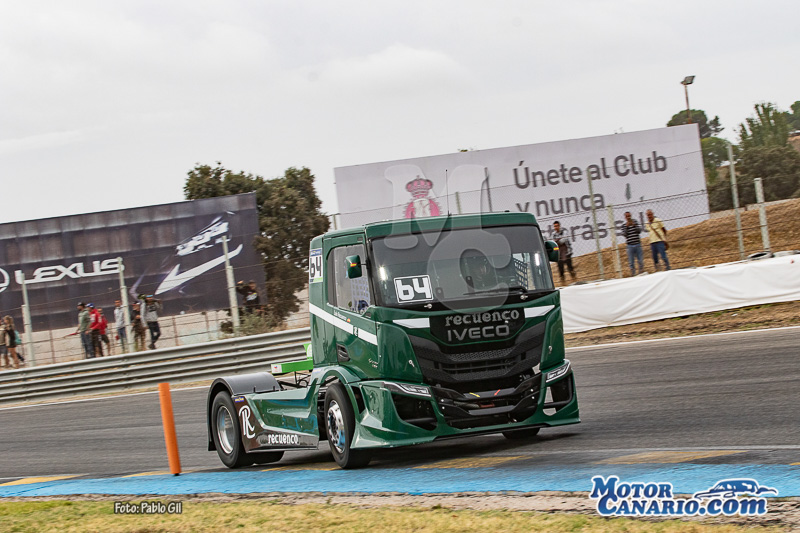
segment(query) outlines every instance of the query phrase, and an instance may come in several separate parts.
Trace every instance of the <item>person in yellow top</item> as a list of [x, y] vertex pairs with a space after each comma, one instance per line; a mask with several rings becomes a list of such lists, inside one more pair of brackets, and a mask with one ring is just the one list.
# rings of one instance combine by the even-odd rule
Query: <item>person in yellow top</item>
[[670, 264], [667, 255], [667, 231], [661, 219], [655, 217], [653, 211], [649, 209], [646, 212], [648, 222], [644, 225], [649, 233], [649, 239], [655, 270], [659, 270], [659, 254], [663, 259], [666, 270], [670, 270]]

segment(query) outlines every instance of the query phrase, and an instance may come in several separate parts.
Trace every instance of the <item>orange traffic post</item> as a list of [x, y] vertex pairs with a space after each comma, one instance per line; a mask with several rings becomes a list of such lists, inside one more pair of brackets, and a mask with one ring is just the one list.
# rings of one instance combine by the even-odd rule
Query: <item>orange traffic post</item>
[[169, 383], [160, 383], [158, 386], [164, 432], [166, 446], [170, 470], [173, 475], [180, 475], [181, 471], [179, 452], [176, 434]]

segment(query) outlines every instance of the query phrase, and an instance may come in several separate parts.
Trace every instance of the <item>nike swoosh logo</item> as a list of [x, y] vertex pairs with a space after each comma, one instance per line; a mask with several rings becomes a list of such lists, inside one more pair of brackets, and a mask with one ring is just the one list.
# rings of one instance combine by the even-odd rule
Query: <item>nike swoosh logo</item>
[[[167, 275], [155, 291], [155, 296], [173, 289], [214, 268], [225, 263], [224, 255], [183, 272], [179, 273], [180, 263], [173, 268]], [[237, 248], [228, 254], [230, 259], [236, 256], [243, 250], [243, 246], [241, 243]]]

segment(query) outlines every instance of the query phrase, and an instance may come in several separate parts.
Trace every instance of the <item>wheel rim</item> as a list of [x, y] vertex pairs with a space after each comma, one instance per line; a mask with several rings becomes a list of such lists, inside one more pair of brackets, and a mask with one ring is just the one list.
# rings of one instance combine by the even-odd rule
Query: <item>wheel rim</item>
[[234, 448], [233, 444], [236, 438], [235, 429], [232, 416], [226, 406], [221, 406], [217, 412], [216, 429], [218, 440], [223, 452], [228, 455], [232, 453]]
[[331, 400], [327, 414], [327, 432], [331, 443], [339, 453], [343, 453], [345, 449], [345, 435], [343, 418], [341, 408], [335, 400]]

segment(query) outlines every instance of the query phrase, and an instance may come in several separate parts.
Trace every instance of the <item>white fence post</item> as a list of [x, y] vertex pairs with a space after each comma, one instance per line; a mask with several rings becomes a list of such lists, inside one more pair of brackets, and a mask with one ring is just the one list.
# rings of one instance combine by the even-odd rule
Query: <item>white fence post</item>
[[23, 300], [22, 310], [23, 320], [23, 325], [25, 330], [24, 335], [24, 342], [26, 347], [27, 355], [30, 359], [30, 366], [35, 367], [35, 353], [32, 335], [32, 321], [30, 311], [30, 307], [27, 289], [27, 283], [25, 279], [24, 273], [20, 272], [19, 275], [22, 288]]
[[[132, 331], [130, 319], [130, 311], [126, 283], [125, 285], [124, 271], [125, 269], [122, 257], [118, 257], [117, 259], [119, 267], [119, 281], [122, 307], [124, 311], [124, 320], [125, 340], [121, 343], [123, 347], [123, 353], [133, 351], [133, 344]], [[115, 327], [119, 327], [119, 325], [115, 323]]]
[[236, 296], [233, 269], [230, 262], [228, 248], [228, 239], [226, 234], [222, 239], [223, 248], [225, 260], [225, 268], [228, 287], [229, 298], [229, 302], [231, 309], [231, 314], [234, 332], [238, 336], [240, 328], [240, 322], [238, 304]]
[[756, 199], [759, 206], [759, 220], [760, 224], [763, 248], [767, 251], [771, 251], [766, 212], [762, 180], [761, 178], [755, 178], [754, 180]]
[[740, 212], [739, 211], [739, 203], [737, 183], [735, 171], [735, 164], [732, 151], [732, 145], [728, 142], [727, 149], [728, 157], [730, 165], [730, 179], [733, 204], [735, 216], [738, 240], [738, 244], [740, 256], [740, 260], [745, 260], [745, 251], [744, 246]]
[[605, 279], [604, 272], [604, 267], [597, 222], [596, 209], [594, 198], [593, 187], [591, 173], [587, 167], [586, 176], [589, 190], [589, 194], [591, 206], [591, 210], [593, 222], [593, 231], [595, 239], [599, 272], [601, 279]]
[[611, 236], [613, 253], [612, 255], [614, 262], [615, 269], [618, 279], [623, 277], [617, 239], [613, 205], [609, 204], [607, 207], [609, 222], [609, 231]]

